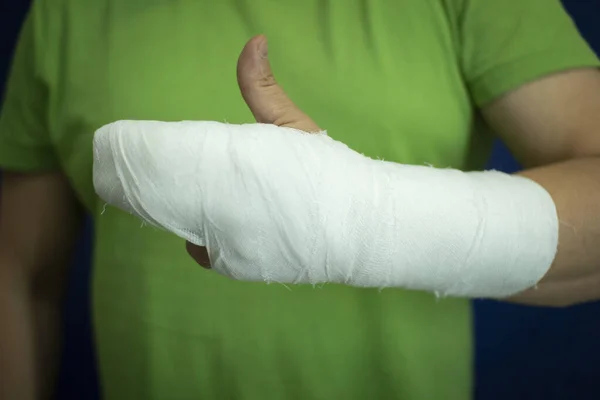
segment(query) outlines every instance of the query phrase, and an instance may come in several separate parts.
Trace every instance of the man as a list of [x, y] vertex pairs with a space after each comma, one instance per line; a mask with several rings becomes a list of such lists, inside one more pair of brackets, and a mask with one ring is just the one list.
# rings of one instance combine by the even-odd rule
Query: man
[[[313, 398], [466, 399], [471, 392], [471, 323], [467, 299], [436, 300], [431, 294], [398, 290], [365, 290], [333, 285], [317, 290], [302, 285], [290, 291], [281, 286], [232, 281], [197, 267], [182, 250], [182, 241], [169, 234], [140, 226], [139, 220], [113, 209], [106, 210], [94, 193], [91, 178], [91, 140], [94, 129], [117, 119], [252, 121], [297, 125], [304, 130], [313, 120], [328, 128], [330, 135], [369, 156], [410, 164], [428, 163], [465, 169], [481, 169], [494, 131], [506, 141], [529, 170], [523, 173], [542, 184], [553, 196], [562, 222], [560, 251], [545, 282], [512, 300], [533, 304], [565, 305], [598, 298], [598, 229], [600, 130], [600, 77], [597, 60], [557, 2], [544, 0], [491, 2], [480, 0], [370, 2], [184, 2], [42, 1], [35, 2], [22, 31], [0, 122], [0, 165], [5, 169], [0, 229], [0, 317], [5, 328], [0, 332], [0, 386], [3, 398], [34, 399], [50, 393], [56, 368], [59, 306], [66, 274], [65, 268], [83, 209], [95, 216], [94, 316], [103, 394], [107, 399], [308, 399]], [[282, 86], [304, 113], [295, 108], [272, 81], [264, 59], [240, 57], [240, 85], [252, 114], [240, 98], [234, 75], [240, 45], [259, 30], [270, 38], [270, 57]]]

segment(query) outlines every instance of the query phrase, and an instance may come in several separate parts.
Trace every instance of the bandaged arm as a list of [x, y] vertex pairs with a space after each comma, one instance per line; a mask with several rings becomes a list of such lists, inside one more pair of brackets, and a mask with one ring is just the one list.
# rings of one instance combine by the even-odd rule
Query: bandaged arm
[[365, 287], [395, 287], [431, 291], [442, 295], [503, 298], [533, 287], [549, 270], [557, 252], [559, 227], [555, 204], [548, 191], [531, 179], [492, 171], [464, 173], [458, 170], [406, 165], [370, 159], [323, 134], [309, 134], [265, 124], [230, 125], [213, 122], [186, 122], [120, 121], [96, 131], [94, 142], [94, 183], [97, 193], [107, 202], [208, 249], [213, 270], [239, 280], [290, 283], [336, 283]]

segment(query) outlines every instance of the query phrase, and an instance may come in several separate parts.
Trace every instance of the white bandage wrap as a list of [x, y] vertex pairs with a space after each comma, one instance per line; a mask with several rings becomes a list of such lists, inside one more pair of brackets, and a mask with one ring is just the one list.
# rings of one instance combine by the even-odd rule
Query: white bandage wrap
[[505, 297], [534, 286], [548, 270], [555, 256], [558, 239], [558, 218], [552, 198], [541, 186], [531, 180], [494, 171], [465, 173], [457, 170], [405, 165], [367, 158], [324, 134], [310, 134], [266, 124], [233, 125], [214, 122], [193, 122], [119, 121], [100, 128], [94, 136], [94, 185], [97, 193], [106, 202], [208, 249], [213, 270], [239, 280], [289, 283], [338, 283], [364, 287], [397, 287], [430, 291], [443, 295], [478, 297]]

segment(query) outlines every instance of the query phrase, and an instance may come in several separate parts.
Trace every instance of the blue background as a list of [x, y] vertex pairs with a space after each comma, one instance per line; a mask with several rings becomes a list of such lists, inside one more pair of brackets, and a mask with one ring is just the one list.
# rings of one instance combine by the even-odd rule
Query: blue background
[[[516, 399], [531, 400], [600, 400], [600, 303], [590, 304], [564, 309], [543, 309], [504, 304], [492, 301], [474, 301], [476, 344], [476, 400]], [[71, 282], [65, 306], [65, 343], [59, 387], [59, 399], [71, 400], [98, 399], [98, 387], [92, 342], [89, 308], [90, 257], [92, 230], [89, 220], [82, 233], [71, 273]], [[0, 78], [0, 85], [4, 84], [11, 54], [22, 19], [28, 7], [28, 1], [13, 1], [9, 10], [7, 1], [0, 5]], [[564, 4], [577, 22], [582, 33], [595, 49], [600, 54], [600, 0], [565, 0]], [[503, 145], [498, 143], [489, 162], [491, 167], [509, 172], [517, 171], [519, 167]]]

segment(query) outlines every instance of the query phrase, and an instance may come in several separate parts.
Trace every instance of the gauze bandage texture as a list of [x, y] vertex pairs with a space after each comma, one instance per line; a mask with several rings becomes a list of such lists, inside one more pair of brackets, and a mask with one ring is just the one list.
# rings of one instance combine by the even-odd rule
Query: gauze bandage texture
[[363, 287], [395, 287], [431, 291], [443, 295], [477, 297], [505, 297], [534, 286], [549, 269], [557, 250], [558, 222], [554, 201], [543, 188], [531, 180], [494, 171], [465, 173], [457, 170], [405, 165], [367, 158], [323, 133], [313, 134], [266, 124], [235, 125], [215, 122], [118, 121], [100, 128], [94, 136], [94, 183], [97, 194], [106, 202], [196, 244], [207, 246], [214, 271], [239, 280], [291, 283], [337, 283]]

